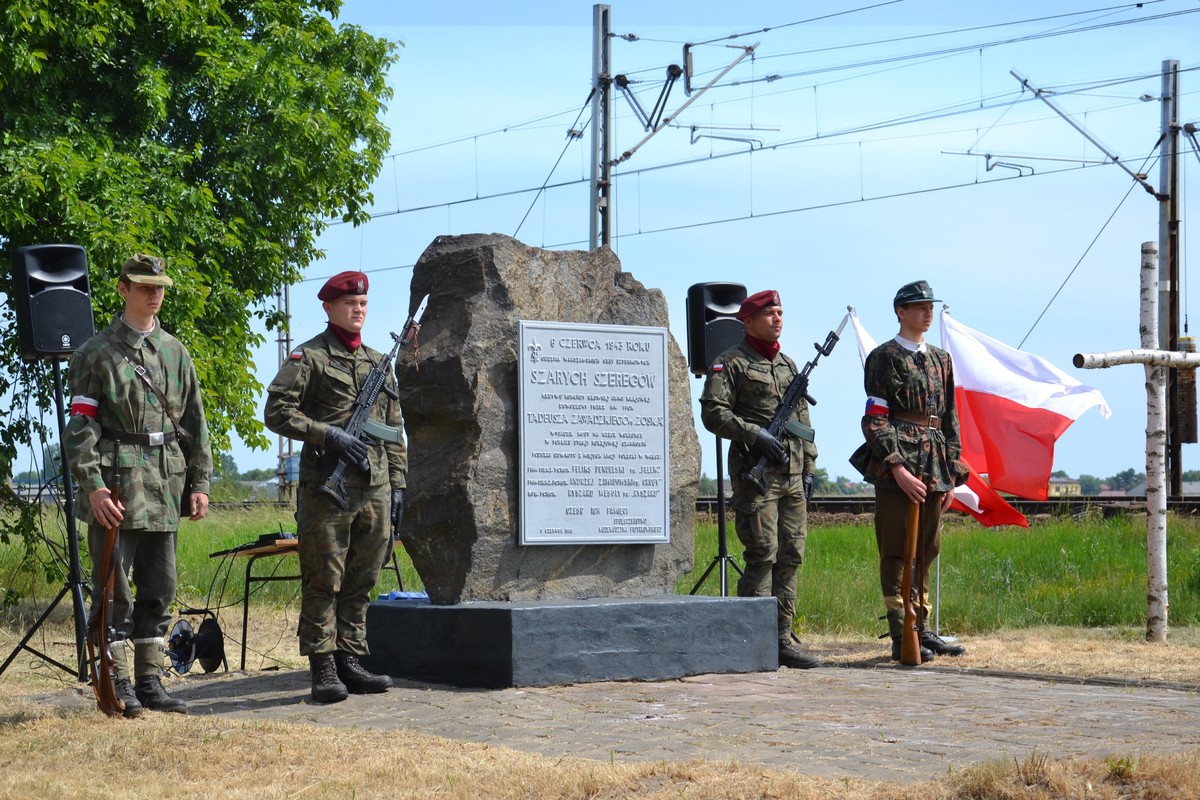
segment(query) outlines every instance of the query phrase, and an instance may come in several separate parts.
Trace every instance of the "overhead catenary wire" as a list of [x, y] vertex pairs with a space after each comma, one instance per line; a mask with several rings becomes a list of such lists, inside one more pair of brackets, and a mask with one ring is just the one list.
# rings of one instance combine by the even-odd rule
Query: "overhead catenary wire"
[[[1130, 195], [1139, 184], [1131, 181], [1129, 188], [1125, 194], [1085, 249], [1052, 296], [1017, 346], [1021, 348], [1045, 315], [1049, 308], [1054, 302], [1107, 228]], [[1151, 159], [1147, 158], [1143, 163], [1143, 171]]]
[[[538, 190], [513, 234], [514, 239], [517, 236], [537, 201], [544, 191], [547, 185], [564, 157], [572, 142], [573, 136], [569, 133], [563, 148], [542, 185]], [[594, 87], [581, 106], [575, 121], [570, 130], [575, 131], [579, 120], [591, 101], [596, 91]]]
[[977, 50], [1061, 36], [1087, 32], [1125, 25], [1137, 24], [1185, 15], [1200, 13], [1200, 8], [1188, 10], [1178, 11], [1135, 20], [1104, 23], [1081, 28], [1039, 33], [988, 42], [968, 44], [919, 53], [890, 56], [822, 67], [817, 67], [786, 73], [775, 74], [756, 79], [759, 82], [771, 82], [788, 79], [901, 62], [915, 59], [948, 54], [971, 52]]
[[[920, 196], [946, 191], [979, 187], [1015, 180], [1026, 180], [1054, 176], [1063, 173], [1112, 165], [1107, 163], [1086, 163], [1058, 169], [1047, 170], [1029, 175], [998, 176], [988, 181], [975, 180], [918, 189], [794, 207], [766, 212], [737, 215], [655, 228], [640, 228], [628, 233], [613, 233], [614, 240], [729, 224], [737, 222], [772, 218], [794, 214], [823, 210], [864, 203]], [[551, 250], [587, 244], [587, 239], [570, 240], [544, 244], [542, 248]], [[365, 267], [361, 271], [371, 274], [378, 272], [413, 269], [415, 263], [382, 267]], [[323, 281], [328, 279], [331, 275], [304, 277], [303, 282]], [[583, 183], [587, 181], [575, 181], [572, 183]], [[523, 191], [537, 191], [532, 188]]]
[[[992, 108], [1003, 108], [1003, 112], [990, 124], [983, 134], [979, 134], [979, 128], [975, 127], [976, 135], [975, 147], [988, 132], [996, 128], [1017, 102], [1023, 102], [1020, 98], [1015, 99], [1009, 94], [999, 95], [992, 99], [982, 96], [982, 92], [968, 103], [952, 104], [935, 109], [898, 116], [864, 125], [773, 144], [767, 144], [765, 149], [777, 150], [825, 139], [880, 130], [891, 127], [916, 124]], [[970, 50], [980, 51], [984, 48], [1071, 34], [1080, 33], [1125, 25], [1141, 23], [1194, 13], [1200, 9], [1195, 9], [1155, 15], [1132, 20], [1119, 20], [1089, 25], [1075, 26], [1053, 31], [1044, 31], [1033, 34], [952, 48], [945, 48], [918, 55], [911, 54], [856, 62], [850, 65], [841, 65], [794, 73], [794, 75], [825, 74], [838, 70], [850, 71], [868, 65], [883, 66], [902, 63], [907, 64], [918, 57], [935, 58], [949, 57], [953, 54]], [[946, 184], [936, 187], [930, 187], [904, 192], [898, 192], [872, 197], [860, 192], [861, 196], [858, 200], [802, 206], [761, 214], [737, 215], [682, 225], [674, 225], [651, 229], [642, 226], [640, 218], [635, 230], [624, 233], [614, 238], [619, 240], [627, 236], [637, 236], [704, 226], [721, 224], [742, 219], [755, 219], [848, 204], [850, 202], [868, 202], [874, 199], [884, 199], [888, 197], [900, 197], [965, 187], [972, 185], [981, 185], [978, 179], [973, 183]], [[1054, 90], [1057, 95], [1074, 94], [1085, 96], [1105, 88], [1155, 77], [1156, 73], [1138, 75], [1062, 86]], [[696, 163], [700, 161], [743, 154], [740, 150], [732, 153], [710, 153], [708, 157], [700, 159], [687, 159], [631, 170], [624, 170], [617, 177], [641, 176], [649, 171], [666, 169]], [[562, 182], [551, 186], [550, 181], [565, 153], [565, 147], [543, 184], [535, 190], [535, 196], [517, 228], [519, 232], [539, 198], [549, 189], [582, 184], [585, 180]], [[1081, 15], [1085, 13], [1106, 13], [1110, 15], [1135, 7], [1131, 4], [1124, 6], [1112, 6], [1071, 15], [1059, 15], [1035, 18], [1031, 21], [1043, 21]], [[776, 75], [722, 84], [718, 87], [731, 90], [736, 86], [748, 86], [768, 80], [786, 79], [792, 75], [780, 76]], [[906, 40], [946, 34], [946, 32], [936, 32], [915, 37], [895, 37]], [[581, 243], [577, 241], [545, 245], [551, 248], [568, 246]], [[1022, 176], [1007, 176], [982, 182], [989, 184]], [[976, 26], [972, 30], [991, 28], [1010, 23], [998, 23], [994, 25]], [[1039, 176], [1054, 174], [1065, 170], [1051, 170], [1042, 172]], [[835, 81], [822, 82], [823, 85], [844, 81], [848, 78], [840, 78]], [[1086, 256], [1086, 251], [1071, 273], [1072, 275]], [[385, 212], [377, 216], [384, 216], [390, 213], [404, 213], [399, 209], [395, 212]], [[410, 267], [406, 265], [384, 269], [402, 269]], [[709, 103], [710, 109], [724, 100]], [[1089, 165], [1080, 165], [1068, 169], [1079, 169]], [[713, 39], [705, 43], [717, 42], [725, 39]], [[545, 121], [551, 117], [541, 117], [538, 121]], [[778, 57], [774, 54], [759, 57]], [[842, 49], [850, 45], [828, 49]], [[1027, 124], [1022, 121], [1012, 124]], [[1154, 0], [1155, 4], [1165, 0]], [[1190, 66], [1186, 71], [1196, 69]], [[782, 91], [796, 91], [793, 89], [786, 89]], [[728, 102], [741, 102], [732, 99]], [[510, 195], [516, 192], [505, 192]]]
[[[575, 111], [573, 107], [536, 116], [532, 118], [502, 125], [494, 128], [489, 128], [470, 134], [420, 145], [388, 154], [385, 158], [393, 158], [448, 146], [484, 137], [510, 133], [565, 116]], [[885, 39], [838, 46], [838, 48], [822, 48], [783, 55], [806, 54], [823, 50], [873, 46], [882, 43], [887, 43], [892, 40]], [[978, 26], [978, 30], [990, 27], [1024, 24], [1071, 15], [1055, 15], [1050, 17], [1041, 17], [998, 23], [993, 26]], [[1074, 13], [1085, 14], [1107, 11], [1112, 8], [1128, 8], [1164, 2], [1167, 0], [1146, 0], [1146, 2], [1096, 9]], [[627, 76], [647, 72], [662, 72], [666, 65], [661, 63], [650, 66], [624, 71]], [[899, 40], [918, 39], [973, 30], [973, 27], [900, 38]], [[917, 59], [943, 54], [943, 51], [926, 51], [901, 57], [907, 59]], [[963, 46], [967, 51], [986, 46], [997, 46], [1001, 43], [977, 43]], [[1138, 24], [1159, 18], [1153, 17], [1125, 21], [1113, 24]], [[758, 53], [755, 60], [761, 61], [771, 58], [781, 57], [781, 54], [766, 54]], [[851, 68], [843, 65], [823, 68], [821, 73], [826, 73]], [[802, 24], [806, 21], [800, 21], [775, 26], [769, 30], [778, 30], [793, 25]], [[1020, 43], [1024, 38], [1016, 38], [1002, 42], [1002, 44]], [[1073, 30], [1058, 32], [1053, 35], [1064, 35], [1077, 32]], [[769, 77], [760, 80], [776, 81], [782, 78]], [[1040, 39], [1047, 34], [1032, 34]], [[841, 82], [848, 79], [839, 79], [833, 82]], [[647, 39], [641, 41], [657, 41]], [[1188, 11], [1179, 13], [1194, 13]]]
[[[1032, 96], [1021, 99], [1019, 90], [996, 96], [1005, 102], [995, 102], [981, 107], [974, 105], [975, 99], [915, 114], [878, 121], [860, 126], [811, 135], [781, 142], [765, 144], [759, 149], [775, 150], [821, 142], [852, 134], [868, 133], [904, 125], [937, 120], [983, 110], [1010, 107], [1013, 102], [1033, 103]], [[374, 213], [371, 218], [380, 218], [518, 195], [534, 191], [567, 187], [587, 183], [586, 177], [552, 184], [546, 183], [539, 187], [530, 187], [501, 191], [461, 199]], [[706, 161], [742, 156], [745, 152], [736, 150], [621, 171], [616, 174], [617, 178], [695, 164]], [[1014, 125], [1033, 124], [1044, 120], [1055, 119], [1055, 115], [1047, 114], [1032, 120], [1007, 123]], [[332, 226], [346, 224], [340, 218], [327, 221]], [[946, 132], [942, 131], [924, 135], [938, 135]]]

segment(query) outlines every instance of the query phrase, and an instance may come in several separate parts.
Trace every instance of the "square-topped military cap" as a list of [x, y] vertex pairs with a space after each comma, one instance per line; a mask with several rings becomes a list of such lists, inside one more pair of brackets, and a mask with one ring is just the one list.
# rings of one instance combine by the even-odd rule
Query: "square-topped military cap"
[[131, 282], [169, 287], [173, 285], [173, 280], [166, 274], [165, 265], [165, 260], [159, 257], [139, 253], [127, 259], [122, 266], [120, 277]]

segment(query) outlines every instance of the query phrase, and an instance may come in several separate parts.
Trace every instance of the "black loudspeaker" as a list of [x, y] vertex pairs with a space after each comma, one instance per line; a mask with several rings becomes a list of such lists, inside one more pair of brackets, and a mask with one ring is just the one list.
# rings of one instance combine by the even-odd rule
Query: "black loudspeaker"
[[87, 255], [83, 247], [69, 244], [49, 244], [19, 247], [11, 253], [13, 300], [22, 357], [28, 360], [64, 357], [72, 353], [95, 333], [88, 275]]
[[693, 284], [688, 290], [687, 303], [688, 359], [690, 370], [698, 377], [704, 375], [718, 355], [741, 341], [744, 337], [743, 323], [735, 317], [748, 292], [744, 285], [725, 282]]

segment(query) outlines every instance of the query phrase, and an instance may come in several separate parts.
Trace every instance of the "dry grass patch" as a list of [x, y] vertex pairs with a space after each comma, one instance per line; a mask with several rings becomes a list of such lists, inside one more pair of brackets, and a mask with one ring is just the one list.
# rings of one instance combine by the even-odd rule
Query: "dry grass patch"
[[972, 767], [938, 781], [912, 784], [814, 778], [800, 772], [706, 761], [618, 764], [574, 758], [552, 758], [481, 744], [457, 742], [408, 732], [385, 732], [149, 714], [135, 721], [109, 720], [95, 713], [50, 708], [39, 711], [9, 698], [0, 701], [0, 761], [6, 765], [0, 784], [0, 798], [153, 797], [290, 798], [443, 798], [457, 800], [537, 798], [543, 800], [643, 798], [649, 800], [764, 798], [799, 800], [836, 797], [848, 800], [944, 800], [951, 798], [1142, 798], [1193, 797], [1200, 793], [1200, 752], [1168, 757], [1139, 757], [1137, 761], [1027, 758], [1024, 762], [1000, 761]]
[[[643, 798], [651, 800], [763, 798], [794, 800], [837, 797], [852, 800], [948, 800], [952, 798], [1200, 798], [1200, 750], [1166, 757], [1115, 754], [1099, 759], [1049, 759], [1034, 753], [1019, 761], [1004, 759], [969, 767], [936, 781], [914, 784], [816, 778], [794, 771], [717, 760], [634, 764], [537, 755], [492, 745], [454, 741], [407, 731], [392, 732], [148, 713], [133, 721], [107, 719], [91, 708], [83, 710], [37, 700], [40, 694], [80, 691], [76, 680], [30, 654], [21, 653], [0, 680], [0, 799], [101, 797], [338, 798], [440, 798], [460, 800], [535, 798], [542, 800]], [[1146, 644], [1135, 629], [1075, 630], [1045, 628], [967, 637], [968, 656], [936, 662], [944, 666], [1084, 677], [1112, 676], [1200, 685], [1200, 631], [1178, 629], [1165, 644]], [[289, 612], [255, 608], [251, 618], [250, 649], [264, 654], [247, 662], [299, 668]], [[806, 645], [828, 662], [868, 667], [887, 660], [887, 643], [866, 638], [806, 637]], [[69, 620], [48, 623], [31, 644], [65, 662], [72, 659], [73, 635]], [[26, 628], [10, 624], [0, 629], [0, 656], [7, 656]], [[225, 646], [236, 669], [237, 643], [231, 640]], [[1195, 702], [1195, 695], [1180, 693], [1181, 702]]]
[[[1048, 627], [999, 631], [985, 635], [964, 637], [958, 642], [967, 648], [967, 654], [961, 657], [934, 659], [937, 667], [1029, 673], [1076, 678], [1108, 678], [1132, 681], [1163, 681], [1200, 687], [1200, 629], [1184, 628], [1171, 631], [1166, 642], [1156, 643], [1145, 642], [1143, 630], [1130, 628], [1076, 629]], [[851, 666], [867, 666], [890, 663], [890, 641], [815, 635], [805, 637], [805, 645], [827, 663]]]

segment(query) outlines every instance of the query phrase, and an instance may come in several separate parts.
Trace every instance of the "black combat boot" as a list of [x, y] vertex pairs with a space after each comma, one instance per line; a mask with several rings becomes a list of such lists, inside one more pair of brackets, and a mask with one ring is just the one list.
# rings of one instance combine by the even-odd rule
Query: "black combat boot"
[[[902, 637], [904, 630], [904, 622], [900, 611], [888, 611], [886, 616], [892, 645], [891, 659], [898, 662], [901, 658], [902, 648]], [[925, 642], [921, 641], [920, 652], [920, 663], [926, 663], [934, 659], [934, 652], [924, 646]]]
[[778, 645], [778, 658], [780, 666], [785, 666], [797, 669], [810, 669], [820, 666], [819, 659], [802, 651], [790, 639], [780, 639]]
[[336, 652], [335, 659], [337, 676], [345, 685], [349, 692], [357, 694], [385, 693], [393, 685], [390, 677], [371, 673], [365, 669], [354, 655], [342, 652]]
[[115, 686], [117, 697], [124, 702], [123, 716], [126, 718], [134, 718], [140, 715], [143, 710], [143, 706], [138, 699], [131, 681], [127, 678], [116, 679]]
[[922, 630], [920, 633], [920, 643], [923, 650], [928, 649], [937, 655], [954, 657], [966, 654], [966, 648], [962, 646], [949, 643], [937, 635], [928, 631]]
[[311, 696], [314, 702], [325, 704], [343, 701], [347, 698], [349, 693], [346, 685], [339, 680], [337, 667], [335, 663], [333, 654], [309, 655], [312, 684]]
[[136, 698], [143, 707], [151, 710], [187, 714], [187, 705], [183, 700], [171, 697], [165, 690], [158, 675], [137, 676], [135, 686]]

